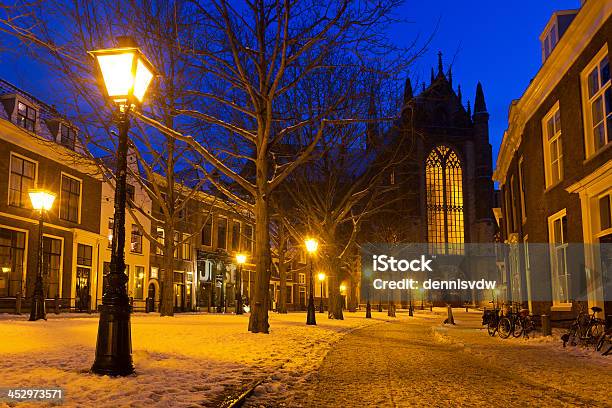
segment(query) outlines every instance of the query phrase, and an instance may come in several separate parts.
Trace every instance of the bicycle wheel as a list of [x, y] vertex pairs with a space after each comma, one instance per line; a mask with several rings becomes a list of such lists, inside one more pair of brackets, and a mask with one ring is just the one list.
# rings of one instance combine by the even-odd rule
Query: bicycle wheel
[[605, 331], [605, 324], [601, 322], [595, 322], [594, 324], [590, 326], [587, 332], [586, 336], [589, 343], [593, 344], [597, 344], [598, 340], [604, 335]]
[[513, 337], [517, 338], [521, 336], [523, 333], [524, 329], [522, 320], [519, 318], [517, 318], [514, 323], [513, 329], [512, 332]]
[[500, 338], [507, 339], [510, 335], [512, 331], [513, 327], [512, 323], [510, 319], [506, 317], [504, 317], [499, 321], [498, 330], [498, 334]]
[[492, 319], [487, 325], [488, 334], [493, 337], [496, 334], [497, 330], [497, 324], [498, 322], [494, 319]]

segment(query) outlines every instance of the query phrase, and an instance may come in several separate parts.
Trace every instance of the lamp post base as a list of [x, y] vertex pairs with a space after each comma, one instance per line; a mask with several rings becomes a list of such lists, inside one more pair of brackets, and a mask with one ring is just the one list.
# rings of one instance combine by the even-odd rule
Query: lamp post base
[[46, 320], [46, 312], [45, 299], [42, 284], [42, 278], [37, 277], [35, 285], [35, 288], [32, 300], [30, 315], [29, 321]]
[[369, 301], [368, 301], [366, 305], [366, 318], [372, 318], [371, 309], [371, 305]]
[[316, 319], [314, 301], [311, 297], [309, 300], [307, 312], [307, 325], [316, 325]]
[[125, 310], [121, 310], [116, 306], [101, 305], [100, 310], [100, 315], [95, 360], [91, 370], [94, 374], [114, 376], [126, 376], [132, 374], [134, 370], [132, 359], [130, 319], [129, 307], [126, 306]]

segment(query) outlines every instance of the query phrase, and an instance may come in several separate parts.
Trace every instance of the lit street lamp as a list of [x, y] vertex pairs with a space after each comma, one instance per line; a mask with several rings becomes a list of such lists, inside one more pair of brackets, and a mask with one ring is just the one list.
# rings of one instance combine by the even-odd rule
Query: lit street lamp
[[127, 196], [127, 166], [129, 119], [130, 111], [142, 103], [146, 92], [155, 74], [153, 66], [135, 45], [133, 39], [126, 37], [118, 37], [119, 47], [88, 52], [95, 60], [100, 71], [108, 98], [117, 105], [117, 124], [119, 129], [116, 168], [116, 182], [114, 206], [114, 220], [110, 269], [108, 276], [108, 285], [105, 284], [100, 313], [95, 359], [91, 371], [99, 375], [124, 376], [134, 372], [131, 350], [130, 305], [126, 285], [128, 278], [125, 273], [125, 216]]
[[320, 294], [321, 292], [320, 298], [319, 313], [324, 313], [323, 296], [323, 283], [326, 277], [325, 273], [321, 272], [318, 274], [318, 278], [320, 282], [320, 290], [321, 288]]
[[[341, 284], [339, 288], [340, 292], [340, 294], [344, 296], [346, 299], [346, 289], [347, 289], [345, 285], [343, 284]], [[343, 308], [344, 306], [344, 301], [343, 303]]]
[[314, 292], [313, 271], [314, 254], [315, 254], [318, 248], [318, 241], [313, 238], [309, 238], [305, 240], [305, 244], [307, 251], [311, 256], [310, 272], [309, 281], [309, 298], [307, 312], [307, 325], [316, 325], [316, 321], [314, 301], [314, 297], [313, 292]]
[[29, 321], [35, 321], [41, 319], [46, 319], [45, 301], [45, 297], [43, 285], [43, 225], [45, 212], [51, 210], [55, 198], [55, 194], [41, 189], [28, 190], [30, 198], [33, 208], [39, 212], [38, 244], [37, 261], [37, 272]]
[[236, 314], [239, 315], [243, 314], [242, 301], [242, 296], [241, 292], [242, 290], [241, 285], [242, 273], [242, 269], [243, 265], [246, 261], [246, 254], [236, 254], [236, 262], [238, 263], [239, 267], [236, 280]]

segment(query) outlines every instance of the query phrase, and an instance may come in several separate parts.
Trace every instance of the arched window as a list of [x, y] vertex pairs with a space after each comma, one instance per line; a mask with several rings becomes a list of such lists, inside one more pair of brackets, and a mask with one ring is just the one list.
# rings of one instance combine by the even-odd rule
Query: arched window
[[455, 151], [446, 146], [437, 146], [430, 153], [426, 160], [427, 221], [428, 225], [428, 240], [431, 250], [436, 253], [442, 253], [459, 254], [463, 253], [464, 235], [464, 216], [463, 205], [462, 172], [461, 162]]

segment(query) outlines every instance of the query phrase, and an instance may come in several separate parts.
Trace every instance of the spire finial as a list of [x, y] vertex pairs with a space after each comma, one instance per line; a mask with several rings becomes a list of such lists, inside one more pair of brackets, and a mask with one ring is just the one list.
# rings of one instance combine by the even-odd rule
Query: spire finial
[[477, 114], [475, 113], [487, 112], [487, 110], [485, 102], [484, 93], [482, 88], [482, 84], [478, 81], [475, 100], [474, 109], [474, 113]]
[[452, 89], [452, 70], [450, 66], [449, 65], [448, 74], [448, 81]]
[[472, 119], [471, 118], [471, 108], [470, 101], [468, 98], [467, 105], [467, 112], [468, 118]]
[[413, 92], [410, 79], [411, 78], [407, 77], [405, 82], [404, 97], [404, 102], [405, 104], [410, 101], [413, 97]]
[[442, 54], [442, 53], [440, 50], [438, 53], [438, 75], [443, 74]]
[[462, 98], [461, 85], [459, 84], [458, 86], [457, 95], [460, 102], [461, 102]]

